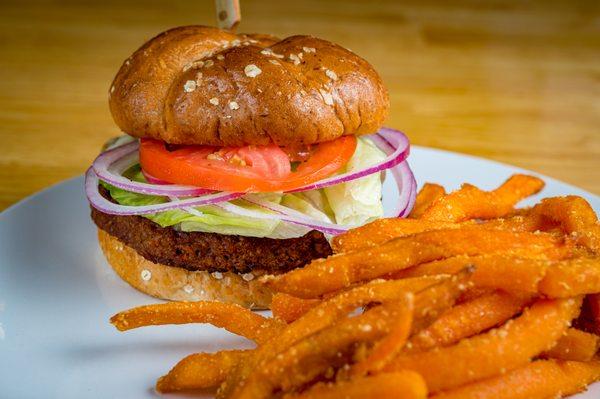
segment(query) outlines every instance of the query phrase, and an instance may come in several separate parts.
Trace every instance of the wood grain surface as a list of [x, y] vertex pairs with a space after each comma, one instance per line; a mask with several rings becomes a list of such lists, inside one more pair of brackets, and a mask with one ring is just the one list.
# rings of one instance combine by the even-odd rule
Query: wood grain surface
[[[472, 154], [532, 169], [600, 194], [600, 2], [491, 0], [429, 1], [414, 0], [392, 1], [246, 0], [242, 2], [242, 21], [238, 31], [273, 33], [282, 37], [298, 33], [310, 34], [338, 42], [366, 58], [378, 69], [390, 90], [392, 110], [387, 124], [408, 133], [413, 143]], [[0, 210], [42, 188], [85, 171], [105, 140], [118, 133], [107, 108], [107, 89], [122, 61], [146, 40], [169, 27], [190, 24], [216, 24], [212, 0], [115, 1], [1, 1], [0, 6]]]

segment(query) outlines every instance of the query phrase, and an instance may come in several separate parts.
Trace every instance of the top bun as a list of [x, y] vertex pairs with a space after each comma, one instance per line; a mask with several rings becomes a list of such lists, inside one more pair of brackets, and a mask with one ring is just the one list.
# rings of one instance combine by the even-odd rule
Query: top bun
[[383, 124], [389, 109], [388, 94], [380, 78], [370, 64], [350, 51], [330, 42], [307, 36], [293, 36], [282, 40], [266, 35], [238, 35], [212, 27], [188, 26], [175, 28], [162, 33], [145, 44], [126, 60], [117, 74], [110, 89], [109, 104], [114, 120], [123, 131], [133, 136], [155, 138], [171, 144], [193, 144], [223, 146], [264, 145], [271, 143], [282, 145], [310, 144], [332, 140], [344, 135], [357, 135], [374, 132]]

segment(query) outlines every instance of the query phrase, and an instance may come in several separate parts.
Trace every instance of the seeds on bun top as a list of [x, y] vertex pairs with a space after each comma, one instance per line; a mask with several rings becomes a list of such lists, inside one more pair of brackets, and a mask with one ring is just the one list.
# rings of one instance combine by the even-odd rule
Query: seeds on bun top
[[308, 36], [293, 36], [282, 40], [266, 35], [237, 35], [213, 27], [189, 26], [171, 29], [150, 40], [128, 58], [117, 73], [110, 90], [109, 103], [114, 120], [123, 131], [133, 136], [154, 138], [173, 144], [193, 144], [223, 146], [265, 145], [273, 142], [278, 145], [311, 144], [335, 139], [343, 135], [360, 135], [374, 132], [383, 124], [389, 109], [388, 94], [379, 76], [368, 62], [346, 49], [331, 42]]

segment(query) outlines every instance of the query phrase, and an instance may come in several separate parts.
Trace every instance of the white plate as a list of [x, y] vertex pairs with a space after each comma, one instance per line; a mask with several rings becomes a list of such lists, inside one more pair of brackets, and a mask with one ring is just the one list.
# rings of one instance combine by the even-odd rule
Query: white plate
[[[108, 322], [109, 317], [118, 311], [156, 301], [128, 287], [109, 269], [99, 249], [82, 186], [82, 178], [75, 178], [30, 197], [0, 214], [0, 398], [142, 398], [157, 397], [153, 390], [154, 380], [187, 354], [242, 346], [250, 347], [249, 342], [213, 327], [200, 325], [148, 327], [119, 334]], [[473, 157], [435, 150], [415, 147], [410, 157], [410, 162], [419, 182], [440, 182], [451, 190], [468, 181], [483, 188], [493, 188], [512, 174], [523, 170]], [[600, 211], [600, 198], [584, 191], [546, 177], [547, 186], [542, 196], [573, 194], [585, 197], [596, 210]], [[577, 397], [581, 399], [600, 398], [600, 383]]]

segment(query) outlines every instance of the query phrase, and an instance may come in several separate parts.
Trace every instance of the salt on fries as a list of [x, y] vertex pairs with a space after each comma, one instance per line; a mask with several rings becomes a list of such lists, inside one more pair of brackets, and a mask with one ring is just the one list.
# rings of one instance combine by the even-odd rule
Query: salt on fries
[[333, 238], [334, 255], [282, 275], [264, 277], [262, 281], [276, 292], [272, 304], [273, 317], [264, 317], [238, 306], [211, 302], [173, 303], [144, 306], [117, 314], [110, 320], [120, 330], [160, 324], [209, 323], [255, 341], [258, 347], [251, 350], [230, 349], [215, 353], [196, 353], [185, 358], [157, 382], [157, 391], [167, 392], [214, 388], [219, 398], [347, 399], [368, 397], [458, 399], [471, 398], [540, 399], [574, 394], [600, 378], [599, 338], [600, 330], [600, 223], [586, 200], [574, 196], [549, 198], [528, 209], [514, 209], [519, 201], [540, 191], [544, 182], [532, 176], [514, 175], [495, 190], [487, 192], [468, 184], [450, 194], [436, 184], [426, 184], [417, 196], [415, 207], [408, 219], [382, 219]]

